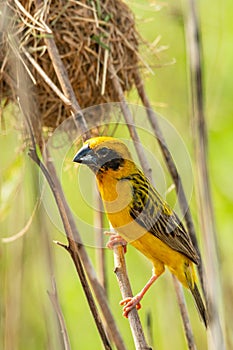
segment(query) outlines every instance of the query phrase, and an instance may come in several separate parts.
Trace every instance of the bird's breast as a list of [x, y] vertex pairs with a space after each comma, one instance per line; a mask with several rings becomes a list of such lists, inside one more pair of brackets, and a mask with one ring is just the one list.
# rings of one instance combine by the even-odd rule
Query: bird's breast
[[105, 179], [105, 181], [98, 181], [98, 185], [105, 209], [108, 217], [111, 224], [126, 241], [130, 242], [135, 240], [143, 235], [146, 231], [144, 228], [137, 224], [131, 216], [130, 213], [131, 204], [133, 199], [132, 185], [131, 185], [130, 181], [113, 179], [109, 180]]

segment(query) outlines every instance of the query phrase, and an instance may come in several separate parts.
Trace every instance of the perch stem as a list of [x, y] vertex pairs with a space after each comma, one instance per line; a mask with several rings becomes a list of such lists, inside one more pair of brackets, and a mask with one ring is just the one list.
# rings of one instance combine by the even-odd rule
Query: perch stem
[[205, 114], [203, 85], [202, 50], [197, 4], [192, 0], [188, 0], [186, 10], [186, 24], [185, 28], [186, 34], [188, 64], [190, 73], [190, 85], [191, 89], [190, 94], [192, 111], [191, 111], [194, 133], [194, 146], [196, 159], [197, 183], [200, 224], [204, 239], [204, 245], [206, 261], [206, 282], [205, 286], [208, 299], [207, 306], [210, 319], [210, 330], [208, 340], [208, 349], [226, 349], [219, 315], [222, 308], [221, 301], [221, 293], [218, 258], [218, 246], [210, 184], [208, 166], [208, 139]]
[[[113, 245], [114, 257], [114, 262], [115, 272], [119, 285], [120, 290], [123, 298], [131, 297], [133, 296], [128, 277], [126, 267], [124, 255], [124, 250], [122, 245]], [[137, 310], [134, 308], [129, 312], [128, 317], [129, 322], [134, 341], [135, 346], [136, 350], [151, 350], [151, 348], [147, 345], [141, 324]]]
[[189, 350], [196, 350], [196, 346], [194, 341], [194, 337], [193, 335], [191, 326], [185, 300], [181, 285], [177, 279], [174, 275], [172, 275], [173, 279], [174, 286], [176, 291], [177, 297], [178, 302], [180, 310], [183, 323], [185, 326], [184, 328], [187, 342]]
[[107, 286], [106, 271], [105, 252], [104, 241], [104, 237], [102, 228], [104, 227], [103, 218], [103, 206], [102, 201], [99, 195], [96, 195], [96, 203], [95, 201], [96, 209], [94, 219], [95, 226], [96, 242], [96, 259], [98, 267], [98, 274], [100, 282], [105, 291], [107, 296]]

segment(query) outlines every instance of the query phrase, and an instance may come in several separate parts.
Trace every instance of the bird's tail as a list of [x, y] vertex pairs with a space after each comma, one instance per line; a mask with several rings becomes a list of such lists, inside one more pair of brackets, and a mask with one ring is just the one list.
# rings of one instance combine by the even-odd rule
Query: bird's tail
[[196, 304], [197, 307], [203, 321], [207, 329], [208, 325], [208, 316], [205, 305], [204, 304], [201, 296], [197, 286], [195, 282], [191, 289], [190, 290], [195, 300]]

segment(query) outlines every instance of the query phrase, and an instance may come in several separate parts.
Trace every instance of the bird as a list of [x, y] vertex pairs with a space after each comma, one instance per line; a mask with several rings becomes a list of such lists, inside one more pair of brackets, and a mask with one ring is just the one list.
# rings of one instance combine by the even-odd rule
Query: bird
[[201, 317], [207, 328], [208, 322], [207, 311], [198, 288], [195, 267], [199, 263], [200, 257], [189, 235], [181, 221], [176, 214], [153, 186], [140, 168], [136, 165], [128, 148], [124, 142], [118, 138], [106, 136], [99, 136], [88, 139], [74, 157], [72, 161], [88, 166], [94, 173], [107, 216], [112, 226], [118, 234], [112, 239], [113, 243], [120, 240], [133, 246], [151, 261], [153, 268], [151, 277], [144, 287], [137, 295], [123, 299], [120, 303], [123, 307], [123, 315], [127, 317], [132, 308], [141, 309], [141, 300], [150, 287], [164, 271], [166, 266], [174, 276], [176, 276], [183, 286], [189, 289], [193, 296]]

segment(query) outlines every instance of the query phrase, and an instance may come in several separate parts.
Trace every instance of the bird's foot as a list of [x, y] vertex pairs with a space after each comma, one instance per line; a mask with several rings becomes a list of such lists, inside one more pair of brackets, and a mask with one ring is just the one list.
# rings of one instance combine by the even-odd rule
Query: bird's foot
[[112, 232], [105, 232], [105, 235], [109, 235], [110, 236], [109, 240], [106, 245], [107, 248], [112, 249], [117, 245], [122, 245], [124, 250], [124, 253], [126, 253], [127, 249], [127, 241], [124, 240], [121, 236], [117, 234], [113, 234]]
[[123, 307], [123, 316], [127, 318], [130, 311], [131, 311], [135, 306], [138, 311], [141, 307], [140, 300], [141, 302], [142, 297], [139, 292], [139, 294], [133, 297], [128, 297], [120, 301], [120, 305], [124, 306]]

